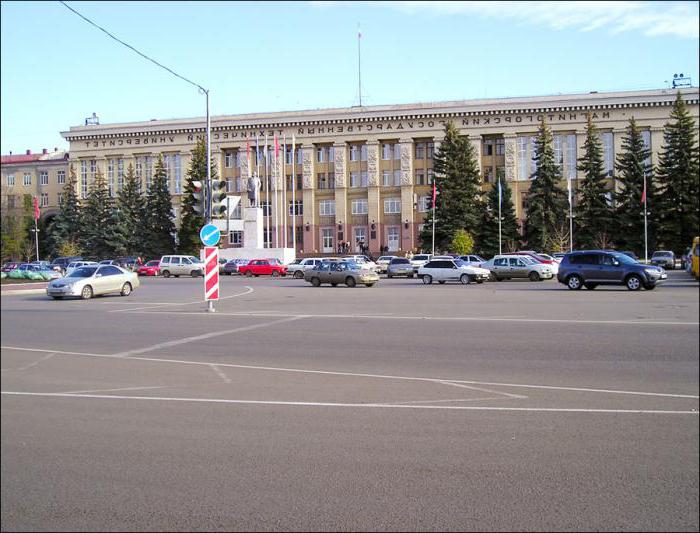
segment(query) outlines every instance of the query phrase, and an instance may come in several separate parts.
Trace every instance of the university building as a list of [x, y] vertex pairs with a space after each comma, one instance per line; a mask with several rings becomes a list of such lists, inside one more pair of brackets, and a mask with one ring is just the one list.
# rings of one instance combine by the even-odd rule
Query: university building
[[[663, 126], [667, 121], [678, 90], [655, 90], [475, 100], [220, 116], [211, 119], [211, 148], [220, 179], [226, 180], [229, 194], [241, 197], [241, 204], [232, 211], [230, 220], [218, 222], [229, 238], [223, 238], [224, 246], [242, 246], [241, 207], [248, 207], [247, 178], [256, 172], [263, 182], [261, 194], [266, 223], [266, 239], [274, 246], [291, 246], [296, 236], [296, 250], [305, 254], [335, 252], [340, 241], [350, 242], [352, 251], [363, 241], [375, 255], [385, 245], [392, 252], [415, 250], [420, 246], [418, 235], [431, 204], [433, 155], [440, 145], [445, 121], [453, 121], [476, 148], [485, 190], [489, 190], [500, 176], [508, 181], [513, 193], [516, 215], [522, 222], [534, 163], [532, 158], [539, 120], [545, 117], [554, 134], [554, 150], [565, 180], [571, 179], [574, 190], [578, 188], [577, 158], [582, 154], [588, 112], [600, 131], [611, 191], [616, 186], [614, 165], [630, 116], [635, 118], [652, 153], [652, 163], [656, 165], [663, 142]], [[76, 171], [78, 194], [84, 199], [98, 170], [104, 174], [113, 195], [120, 189], [127, 167], [132, 164], [144, 187], [148, 187], [159, 155], [163, 156], [177, 218], [191, 154], [195, 142], [206, 134], [204, 118], [77, 126], [61, 133], [70, 144], [69, 157], [62, 170], [71, 164]], [[680, 89], [694, 119], [698, 122], [698, 88]], [[54, 207], [59, 196], [47, 187], [49, 206]], [[14, 190], [24, 191], [18, 179], [15, 171]], [[3, 159], [3, 184], [8, 183]], [[280, 148], [276, 151], [273, 138], [277, 137]]]

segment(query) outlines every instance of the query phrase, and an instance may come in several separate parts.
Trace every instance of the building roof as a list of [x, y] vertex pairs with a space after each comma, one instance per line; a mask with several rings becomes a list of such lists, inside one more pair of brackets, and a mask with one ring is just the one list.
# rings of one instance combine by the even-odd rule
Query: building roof
[[24, 154], [19, 154], [1, 155], [1, 165], [14, 164], [23, 164], [37, 162], [53, 163], [68, 160], [69, 156], [68, 152], [55, 150], [52, 153], [43, 148], [42, 153], [33, 153], [29, 150]]

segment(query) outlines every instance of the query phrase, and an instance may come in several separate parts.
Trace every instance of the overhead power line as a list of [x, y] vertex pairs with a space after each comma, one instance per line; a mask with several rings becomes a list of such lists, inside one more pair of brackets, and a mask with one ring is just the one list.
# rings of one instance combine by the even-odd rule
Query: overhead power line
[[123, 41], [70, 6], [62, 0], [57, 0], [68, 9], [87, 22], [107, 35], [114, 40], [128, 48], [145, 59], [151, 62], [186, 82], [196, 87], [202, 91], [207, 92], [202, 86], [190, 80], [138, 50], [134, 47]]

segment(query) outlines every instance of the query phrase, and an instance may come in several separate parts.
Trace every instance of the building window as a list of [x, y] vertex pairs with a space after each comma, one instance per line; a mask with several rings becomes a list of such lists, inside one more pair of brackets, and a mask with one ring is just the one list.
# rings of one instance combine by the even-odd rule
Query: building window
[[107, 168], [108, 186], [108, 193], [110, 197], [114, 197], [114, 159], [109, 159]]
[[322, 147], [318, 147], [316, 150], [316, 157], [317, 155], [316, 161], [319, 163], [323, 163], [324, 161], [324, 148]]
[[40, 200], [40, 205], [41, 207], [45, 207], [49, 205], [49, 194], [47, 193], [41, 193]]
[[335, 200], [320, 200], [319, 203], [319, 215], [324, 216], [335, 216]]
[[350, 161], [358, 161], [359, 152], [359, 148], [358, 145], [352, 144], [349, 149]]
[[300, 200], [296, 200], [295, 202], [289, 201], [288, 211], [290, 216], [303, 216], [303, 202]]
[[147, 190], [150, 189], [150, 188], [152, 181], [153, 159], [150, 155], [145, 158], [146, 162], [146, 186]]
[[228, 177], [225, 181], [226, 181], [226, 192], [229, 193], [233, 192], [233, 182], [232, 178]]
[[117, 190], [120, 191], [122, 190], [124, 182], [124, 161], [121, 157], [117, 161]]
[[327, 188], [326, 174], [324, 173], [317, 173], [317, 188], [320, 189], [327, 189], [328, 187]]
[[427, 159], [433, 159], [434, 151], [434, 143], [429, 141], [426, 145], [427, 152], [426, 155], [427, 155]]
[[328, 185], [329, 189], [334, 189], [335, 187], [335, 176], [333, 172], [329, 172], [331, 173], [328, 173]]
[[396, 214], [401, 212], [401, 198], [388, 198], [384, 200], [384, 214]]
[[167, 185], [169, 192], [171, 188], [170, 180], [171, 174], [171, 160], [170, 155], [164, 153], [163, 158], [163, 166], [165, 173], [165, 181]]
[[225, 168], [232, 168], [234, 164], [234, 154], [231, 152], [226, 152], [224, 156], [224, 164]]
[[87, 165], [87, 161], [83, 160], [81, 163], [81, 190], [80, 194], [82, 199], [86, 199], [88, 191], [88, 178]]
[[416, 185], [426, 185], [425, 178], [425, 172], [422, 170], [416, 170], [415, 175], [415, 181]]
[[8, 195], [7, 198], [7, 207], [10, 209], [12, 209], [16, 207], [16, 203], [15, 196], [13, 195]]
[[645, 161], [645, 165], [651, 165], [651, 135], [649, 130], [642, 130], [641, 134], [644, 146], [644, 149], [649, 151], [649, 157]]
[[238, 220], [242, 219], [242, 202], [239, 201], [236, 205], [231, 211], [228, 218]]
[[360, 187], [360, 173], [358, 172], [350, 172], [350, 184], [351, 188], [355, 188]]
[[418, 206], [418, 211], [421, 212], [426, 212], [431, 209], [432, 205], [432, 196], [430, 195], [424, 195], [426, 196], [421, 196], [419, 197]]
[[485, 166], [483, 170], [483, 179], [485, 183], [491, 183], [493, 180], [493, 168], [490, 166]]
[[15, 182], [15, 178], [13, 174], [9, 174], [8, 176], [7, 174], [7, 186], [10, 187], [14, 186]]
[[382, 160], [389, 160], [391, 159], [392, 145], [385, 143], [384, 143], [380, 146], [382, 146]]
[[65, 171], [61, 170], [60, 169], [57, 173], [57, 183], [60, 184], [65, 184], [65, 175], [66, 177]]
[[238, 248], [243, 247], [243, 231], [235, 230], [237, 231], [229, 231], [229, 242], [230, 246]]
[[181, 194], [181, 155], [176, 153], [173, 157], [174, 167], [174, 180], [175, 194]]
[[428, 169], [427, 174], [427, 183], [428, 185], [432, 185], [434, 180], [434, 172], [432, 169]]
[[492, 139], [484, 139], [483, 144], [483, 151], [482, 155], [485, 156], [492, 156], [493, 154], [493, 148], [494, 148]]
[[41, 171], [40, 174], [40, 185], [48, 185], [48, 171]]
[[537, 161], [535, 157], [536, 155], [536, 144], [537, 136], [531, 136], [530, 139], [531, 150], [530, 165], [530, 176], [532, 180], [537, 170]]
[[57, 196], [57, 203], [60, 207], [63, 203], [63, 193], [58, 193]]
[[271, 211], [271, 202], [269, 201], [261, 201], [260, 204], [261, 209], [262, 208], [264, 218], [265, 217], [270, 217]]
[[425, 144], [421, 142], [420, 143], [416, 143], [415, 148], [415, 159], [417, 160], [421, 160], [425, 159]]
[[351, 211], [352, 215], [364, 215], [368, 214], [368, 199], [355, 199], [351, 201]]
[[324, 253], [333, 252], [334, 248], [333, 243], [333, 232], [334, 232], [333, 228], [322, 228], [322, 249]]
[[382, 173], [382, 182], [384, 187], [388, 187], [391, 186], [391, 171], [389, 170], [383, 170]]
[[367, 146], [366, 144], [362, 144], [360, 148], [360, 160], [363, 161], [367, 161]]
[[393, 145], [394, 159], [396, 160], [400, 160], [401, 158], [401, 148], [400, 143], [396, 143]]
[[563, 162], [562, 139], [562, 135], [554, 135], [553, 141], [555, 164], [561, 167]]
[[135, 177], [140, 181], [142, 177], [142, 158], [138, 157], [136, 158], [135, 159]]
[[397, 187], [401, 185], [401, 170], [396, 168], [393, 172], [393, 185]]
[[527, 137], [522, 136], [517, 138], [518, 164], [518, 180], [527, 180]]
[[502, 138], [497, 138], [495, 141], [495, 154], [499, 156], [501, 156], [505, 155], [505, 140]]
[[606, 175], [610, 177], [613, 176], [613, 136], [612, 132], [603, 132], [601, 135], [601, 141], [603, 145], [604, 157], [604, 163], [605, 167]]
[[577, 154], [576, 139], [576, 134], [571, 134], [566, 136], [567, 164], [567, 179], [576, 179]]
[[366, 188], [368, 185], [368, 172], [366, 171], [361, 171], [360, 174], [360, 179], [361, 187]]
[[95, 179], [97, 170], [97, 164], [96, 160], [90, 160], [90, 175], [93, 180]]
[[23, 176], [23, 182], [24, 186], [31, 186], [32, 179], [31, 178], [31, 174], [27, 173], [26, 172]]

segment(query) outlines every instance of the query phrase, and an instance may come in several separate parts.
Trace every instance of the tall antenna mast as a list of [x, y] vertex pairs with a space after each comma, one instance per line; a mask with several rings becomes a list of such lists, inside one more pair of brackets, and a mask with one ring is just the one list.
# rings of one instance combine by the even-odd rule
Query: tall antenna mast
[[359, 106], [362, 107], [361, 81], [361, 46], [360, 48], [362, 34], [361, 33], [360, 25], [358, 22], [358, 86], [359, 102]]

